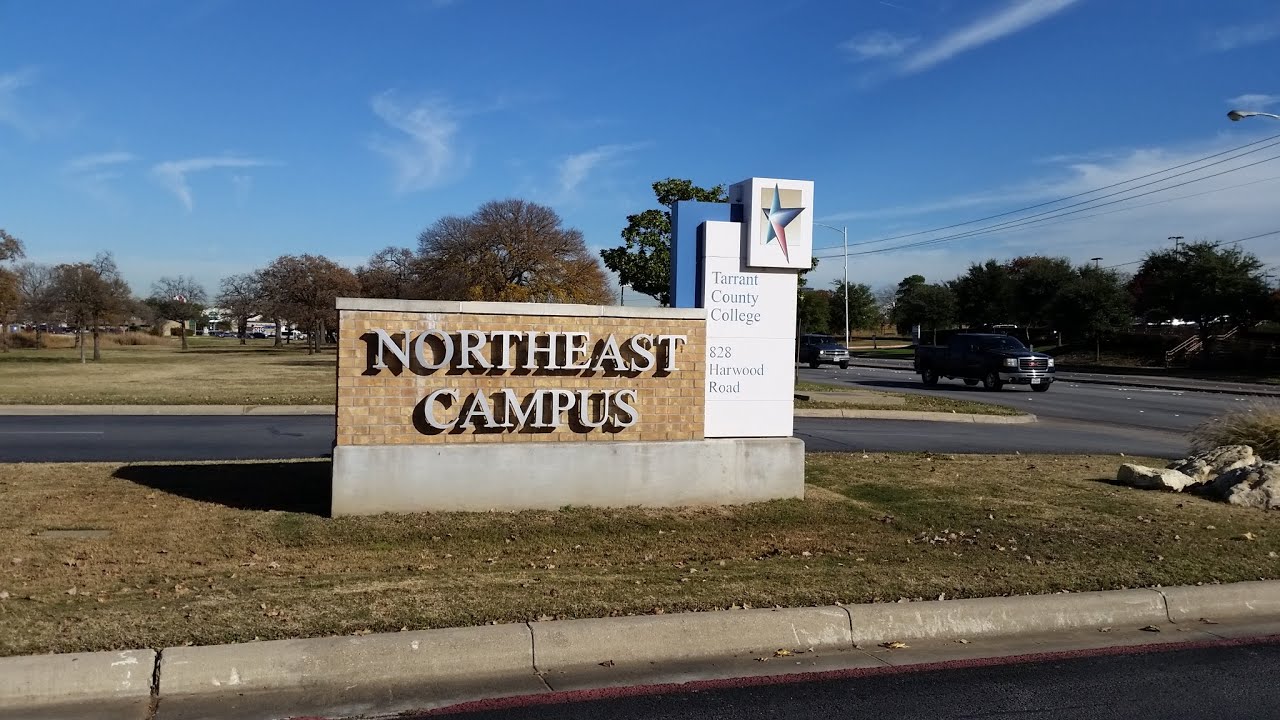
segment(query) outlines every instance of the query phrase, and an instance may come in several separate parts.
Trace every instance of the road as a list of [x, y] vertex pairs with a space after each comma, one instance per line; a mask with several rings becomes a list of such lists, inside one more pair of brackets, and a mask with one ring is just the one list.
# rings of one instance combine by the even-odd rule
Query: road
[[[1069, 453], [1118, 453], [1173, 458], [1186, 453], [1186, 431], [1213, 415], [1257, 400], [1246, 396], [1117, 385], [1059, 382], [1046, 394], [1011, 388], [993, 393], [950, 380], [928, 389], [906, 368], [800, 369], [800, 379], [880, 390], [927, 394], [1005, 404], [1038, 415], [1040, 422], [1027, 425], [986, 425], [869, 420], [796, 419], [796, 436], [804, 440], [809, 451], [918, 451], [966, 453], [1050, 452]], [[334, 420], [329, 416], [0, 416], [0, 462], [285, 459], [328, 455], [334, 439]]]
[[990, 666], [949, 665], [925, 670], [845, 673], [777, 684], [755, 684], [728, 680], [685, 693], [670, 687], [647, 693], [632, 689], [571, 695], [556, 703], [541, 701], [499, 709], [451, 714], [469, 720], [597, 720], [657, 720], [699, 718], [722, 720], [747, 720], [786, 717], [825, 718], [872, 718], [879, 720], [986, 718], [1077, 720], [1192, 720], [1229, 717], [1280, 718], [1280, 691], [1272, 679], [1280, 657], [1280, 646], [1271, 638], [1250, 644], [1202, 646], [1149, 653], [1115, 654], [1068, 654], [1045, 660]]

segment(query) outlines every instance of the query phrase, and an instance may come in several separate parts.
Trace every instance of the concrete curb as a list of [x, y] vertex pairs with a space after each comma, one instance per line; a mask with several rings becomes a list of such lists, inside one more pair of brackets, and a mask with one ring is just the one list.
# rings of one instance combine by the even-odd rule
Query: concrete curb
[[924, 421], [1007, 425], [1035, 423], [1039, 420], [1036, 415], [1029, 414], [1019, 415], [992, 415], [896, 410], [850, 409], [797, 409], [794, 417], [823, 418], [868, 419]]
[[[623, 672], [649, 672], [669, 666], [771, 654], [775, 651], [854, 650], [896, 641], [1009, 637], [1108, 627], [1135, 629], [1211, 619], [1270, 619], [1280, 616], [1280, 580], [1219, 585], [958, 600], [765, 610], [743, 610], [562, 621], [196, 647], [121, 652], [0, 658], [0, 718], [84, 717], [88, 705], [94, 717], [184, 719], [235, 717], [266, 718], [303, 715], [348, 716], [436, 708], [472, 700], [550, 692], [543, 675], [608, 666]], [[156, 715], [147, 716], [149, 702]]]
[[91, 705], [93, 718], [140, 718], [146, 716], [150, 705], [156, 668], [156, 653], [152, 650], [121, 651], [0, 658], [0, 718], [86, 717], [84, 705]]
[[535, 674], [531, 631], [526, 624], [503, 625], [382, 634], [359, 637], [337, 637], [165, 649], [159, 663], [160, 692], [157, 719], [275, 718], [312, 715], [351, 716], [386, 715], [409, 709], [451, 704], [480, 696], [523, 695], [547, 691]]

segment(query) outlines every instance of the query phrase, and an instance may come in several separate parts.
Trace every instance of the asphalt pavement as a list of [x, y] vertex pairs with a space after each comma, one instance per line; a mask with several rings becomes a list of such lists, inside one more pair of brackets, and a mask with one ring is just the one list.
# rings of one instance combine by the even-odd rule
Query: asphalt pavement
[[[915, 451], [965, 453], [1043, 452], [1138, 455], [1171, 458], [1186, 454], [1188, 431], [1207, 418], [1227, 410], [1258, 402], [1259, 398], [1222, 392], [1159, 389], [1126, 383], [1106, 384], [1059, 381], [1045, 394], [1011, 386], [995, 393], [947, 379], [930, 389], [904, 366], [800, 369], [800, 379], [875, 390], [924, 394], [1002, 404], [1035, 414], [1040, 422], [1026, 425], [984, 425], [911, 421], [796, 418], [795, 433], [811, 451]], [[115, 462], [318, 458], [330, 453], [334, 439], [333, 416], [292, 416], [123, 415], [119, 416], [0, 416], [0, 462], [107, 461]]]
[[328, 416], [0, 416], [0, 462], [83, 462], [104, 461], [119, 462], [314, 458], [329, 454], [335, 439], [335, 419]]
[[701, 686], [694, 693], [675, 687], [588, 692], [561, 696], [556, 703], [535, 697], [527, 704], [453, 714], [478, 720], [597, 720], [658, 720], [671, 719], [744, 720], [785, 717], [902, 719], [1049, 718], [1056, 720], [1182, 720], [1280, 717], [1280, 689], [1272, 680], [1280, 659], [1280, 646], [1274, 638], [1242, 644], [1199, 646], [1130, 653], [1070, 653], [999, 665], [955, 663], [918, 669], [867, 670], [806, 678], [798, 682], [756, 683], [733, 680]]

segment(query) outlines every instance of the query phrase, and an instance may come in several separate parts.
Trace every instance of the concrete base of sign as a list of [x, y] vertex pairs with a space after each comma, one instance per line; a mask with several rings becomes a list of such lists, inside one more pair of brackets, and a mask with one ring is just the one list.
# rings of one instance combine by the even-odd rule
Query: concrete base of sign
[[671, 442], [600, 442], [343, 446], [334, 447], [331, 512], [336, 516], [431, 511], [466, 511], [556, 509], [566, 506], [623, 507], [636, 506], [661, 507], [735, 504], [804, 496], [804, 443], [796, 438], [735, 438]]

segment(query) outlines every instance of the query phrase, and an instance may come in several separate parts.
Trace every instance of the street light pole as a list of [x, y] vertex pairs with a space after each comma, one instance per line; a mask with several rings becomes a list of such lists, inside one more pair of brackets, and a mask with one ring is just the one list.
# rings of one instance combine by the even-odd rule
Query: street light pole
[[1091, 261], [1095, 262], [1095, 270], [1100, 269], [1099, 262], [1100, 264], [1101, 257], [1093, 257], [1095, 258], [1091, 258]]
[[[1095, 322], [1095, 364], [1100, 364], [1100, 332]], [[1095, 263], [1095, 270], [1100, 270], [1100, 263], [1101, 257], [1094, 257], [1090, 259]]]
[[843, 261], [843, 280], [842, 291], [844, 306], [844, 325], [845, 345], [847, 349], [850, 344], [849, 309], [848, 286], [848, 252], [847, 225], [841, 228], [837, 228], [833, 226], [815, 222], [816, 225], [842, 233]]
[[1280, 119], [1280, 115], [1270, 113], [1255, 111], [1232, 110], [1227, 113], [1228, 118], [1233, 122], [1237, 122], [1245, 118], [1258, 116], [1276, 119]]
[[1184, 239], [1184, 236], [1170, 236], [1166, 239], [1174, 241], [1175, 245], [1175, 252], [1180, 249], [1180, 241]]

